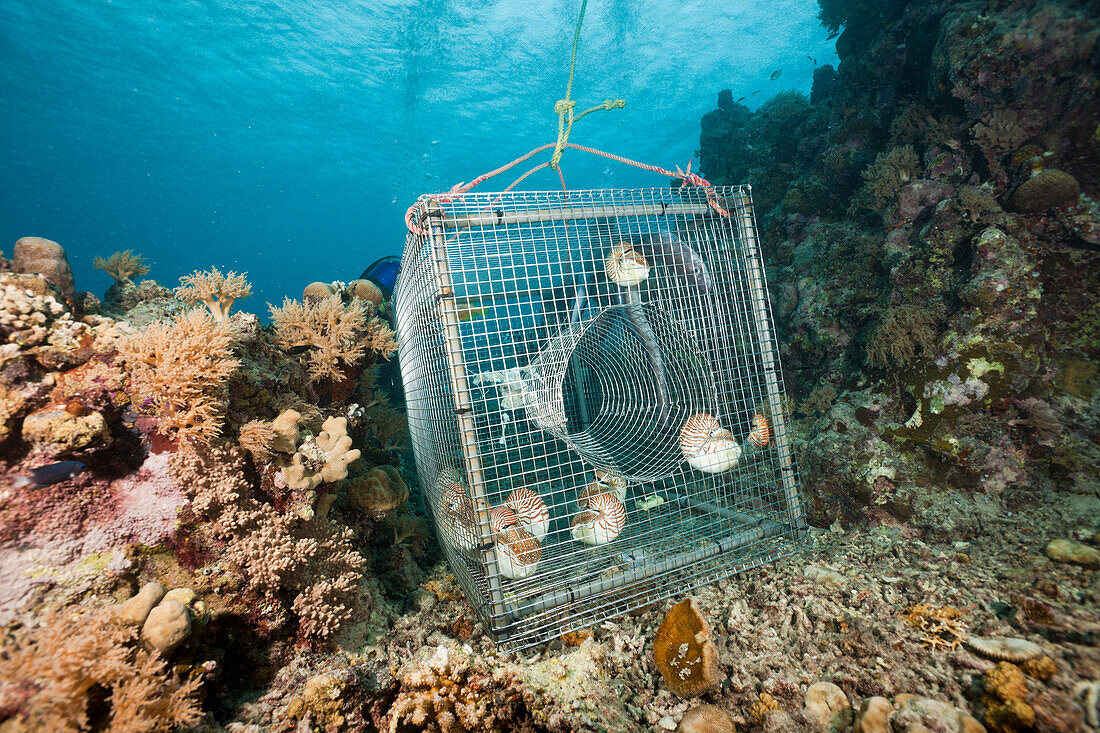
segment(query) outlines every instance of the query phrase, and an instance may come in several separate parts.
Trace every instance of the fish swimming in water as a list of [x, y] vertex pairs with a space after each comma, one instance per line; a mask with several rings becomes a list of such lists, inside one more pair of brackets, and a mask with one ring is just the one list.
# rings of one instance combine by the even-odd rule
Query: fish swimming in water
[[85, 468], [85, 464], [78, 461], [70, 460], [49, 464], [30, 470], [27, 475], [16, 476], [12, 481], [12, 488], [39, 488], [70, 479], [79, 474]]
[[770, 76], [770, 80], [774, 80], [778, 79], [781, 75], [782, 73], [782, 69], [776, 69]]
[[458, 299], [455, 305], [457, 320], [461, 322], [466, 322], [475, 320], [483, 317], [488, 313], [489, 307], [482, 304], [480, 300], [464, 300]]

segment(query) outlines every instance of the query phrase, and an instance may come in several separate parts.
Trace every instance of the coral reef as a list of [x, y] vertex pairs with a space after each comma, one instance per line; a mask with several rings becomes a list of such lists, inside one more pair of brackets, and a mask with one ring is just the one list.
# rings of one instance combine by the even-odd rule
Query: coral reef
[[110, 608], [68, 614], [52, 609], [41, 614], [37, 627], [0, 651], [0, 712], [12, 730], [80, 731], [92, 728], [133, 731], [156, 731], [196, 725], [203, 717], [198, 692], [203, 681], [202, 674], [182, 676], [159, 655], [145, 651], [136, 641], [137, 630], [115, 620]]

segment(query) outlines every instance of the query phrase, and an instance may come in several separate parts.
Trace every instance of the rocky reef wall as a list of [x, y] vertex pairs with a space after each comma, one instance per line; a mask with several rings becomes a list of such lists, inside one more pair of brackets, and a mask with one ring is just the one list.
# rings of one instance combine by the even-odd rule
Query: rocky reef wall
[[1100, 342], [1100, 134], [1096, 125], [1100, 26], [1092, 4], [1081, 2], [868, 2], [823, 0], [821, 17], [838, 35], [839, 68], [818, 67], [810, 99], [793, 92], [778, 95], [753, 112], [735, 102], [728, 90], [701, 123], [702, 172], [714, 184], [752, 183], [764, 244], [786, 378], [797, 426], [800, 464], [815, 522], [905, 524], [936, 538], [965, 538], [979, 532], [983, 516], [1014, 512], [1055, 495], [1065, 497], [1069, 524], [1085, 532], [1100, 484], [1100, 404], [1096, 399]]

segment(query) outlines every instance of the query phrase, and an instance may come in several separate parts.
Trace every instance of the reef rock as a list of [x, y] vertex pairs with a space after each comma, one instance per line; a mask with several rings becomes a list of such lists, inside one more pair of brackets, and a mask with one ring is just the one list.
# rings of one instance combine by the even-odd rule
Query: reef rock
[[838, 686], [830, 682], [822, 681], [811, 685], [805, 694], [803, 716], [816, 726], [817, 730], [831, 732], [843, 731], [852, 721], [852, 710], [846, 695]]
[[1057, 539], [1050, 542], [1045, 549], [1048, 557], [1058, 562], [1077, 564], [1092, 567], [1100, 566], [1100, 551], [1082, 543], [1066, 539]]
[[13, 258], [13, 269], [19, 273], [30, 273], [43, 276], [59, 289], [66, 300], [71, 301], [75, 294], [73, 274], [64, 249], [60, 244], [40, 237], [23, 237], [15, 243]]
[[68, 451], [102, 447], [111, 441], [110, 430], [103, 415], [98, 412], [91, 412], [81, 415], [74, 415], [61, 407], [53, 406], [32, 413], [25, 418], [22, 429], [22, 435], [25, 440], [45, 448], [52, 452]]

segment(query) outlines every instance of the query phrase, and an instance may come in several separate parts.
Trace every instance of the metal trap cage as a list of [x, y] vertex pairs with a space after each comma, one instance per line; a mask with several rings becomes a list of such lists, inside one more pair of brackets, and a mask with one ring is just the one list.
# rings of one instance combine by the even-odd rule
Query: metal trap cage
[[393, 302], [410, 429], [419, 477], [447, 560], [487, 631], [506, 649], [524, 648], [758, 565], [791, 551], [806, 527], [789, 442], [782, 378], [748, 187], [462, 194], [459, 198], [421, 196], [412, 218], [422, 231], [409, 234]]

